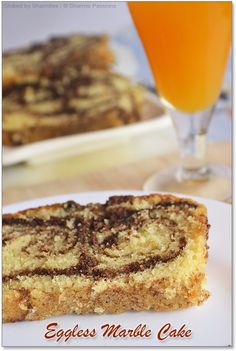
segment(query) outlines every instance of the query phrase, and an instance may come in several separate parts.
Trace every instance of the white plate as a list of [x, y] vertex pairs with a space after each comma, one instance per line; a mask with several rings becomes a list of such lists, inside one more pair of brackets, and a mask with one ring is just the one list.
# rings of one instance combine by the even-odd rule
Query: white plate
[[9, 166], [21, 162], [44, 162], [52, 160], [52, 159], [61, 158], [100, 149], [121, 141], [126, 138], [130, 138], [140, 134], [146, 133], [150, 131], [161, 131], [171, 126], [171, 121], [168, 115], [166, 115], [157, 96], [147, 91], [144, 105], [142, 121], [119, 127], [103, 130], [55, 138], [16, 147], [9, 147], [3, 146], [3, 166]]
[[[211, 297], [201, 306], [173, 312], [129, 312], [116, 315], [86, 315], [82, 316], [72, 315], [51, 318], [46, 320], [31, 322], [20, 322], [4, 324], [2, 333], [4, 346], [127, 346], [226, 346], [231, 345], [231, 242], [231, 206], [214, 200], [194, 198], [206, 205], [211, 226], [209, 237], [209, 260], [207, 265], [208, 277], [207, 287], [212, 293]], [[102, 192], [71, 194], [35, 200], [4, 207], [4, 212], [13, 212], [31, 207], [65, 201], [71, 199], [84, 204], [91, 202], [104, 202], [109, 196], [117, 194], [144, 194], [144, 192], [137, 191], [109, 192]], [[80, 328], [98, 329], [96, 338], [71, 338], [69, 342], [57, 342], [45, 340], [44, 336], [48, 323], [57, 322], [62, 329], [73, 328], [77, 323]], [[116, 324], [121, 324], [123, 328], [133, 328], [141, 323], [146, 324], [152, 331], [152, 336], [148, 338], [108, 338], [102, 337], [100, 327], [105, 323]], [[160, 328], [167, 323], [171, 323], [173, 327], [178, 328], [185, 324], [187, 328], [192, 330], [192, 338], [178, 338], [161, 341], [157, 340], [156, 335]]]

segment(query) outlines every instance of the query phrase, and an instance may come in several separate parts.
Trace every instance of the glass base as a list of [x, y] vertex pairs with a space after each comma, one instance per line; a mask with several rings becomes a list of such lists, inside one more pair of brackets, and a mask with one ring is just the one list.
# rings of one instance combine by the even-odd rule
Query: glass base
[[182, 180], [183, 178], [180, 181], [180, 172], [179, 168], [175, 167], [168, 170], [164, 172], [155, 174], [148, 178], [144, 184], [143, 189], [147, 191], [178, 193], [189, 195], [198, 196], [223, 201], [230, 202], [231, 196], [231, 172], [230, 168], [222, 165], [209, 165], [207, 171], [207, 176], [189, 180]]

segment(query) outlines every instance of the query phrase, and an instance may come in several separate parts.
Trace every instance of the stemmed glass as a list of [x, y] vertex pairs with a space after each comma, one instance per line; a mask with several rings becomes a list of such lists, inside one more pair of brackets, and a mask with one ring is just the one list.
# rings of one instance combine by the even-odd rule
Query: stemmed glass
[[135, 25], [143, 44], [162, 100], [172, 118], [178, 137], [181, 161], [181, 165], [152, 176], [147, 180], [144, 186], [145, 190], [170, 191], [216, 198], [221, 200], [230, 195], [231, 181], [230, 169], [222, 165], [207, 165], [207, 132], [214, 109], [214, 105], [220, 93], [231, 45], [232, 17], [232, 2], [203, 1], [189, 2], [129, 2], [128, 5]]

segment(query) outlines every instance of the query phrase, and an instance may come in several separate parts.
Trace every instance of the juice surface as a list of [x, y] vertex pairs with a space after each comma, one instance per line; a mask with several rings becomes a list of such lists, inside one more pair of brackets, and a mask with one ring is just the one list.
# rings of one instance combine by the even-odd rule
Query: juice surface
[[232, 16], [232, 2], [130, 2], [129, 7], [133, 19], [147, 54], [158, 89], [161, 95], [172, 105], [176, 108], [185, 112], [194, 112], [202, 110], [211, 106], [217, 100], [223, 80], [229, 54], [231, 44]]

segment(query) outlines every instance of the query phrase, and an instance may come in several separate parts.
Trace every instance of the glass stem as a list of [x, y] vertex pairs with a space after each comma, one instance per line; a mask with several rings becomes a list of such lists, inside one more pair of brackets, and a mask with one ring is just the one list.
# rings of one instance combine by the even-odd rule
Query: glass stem
[[209, 171], [207, 165], [207, 134], [208, 128], [211, 118], [213, 112], [213, 108], [211, 108], [203, 111], [190, 114], [174, 110], [170, 111], [173, 122], [177, 132], [180, 150], [181, 166], [178, 171], [176, 177], [179, 182], [188, 181], [203, 181], [208, 179], [209, 175]]

